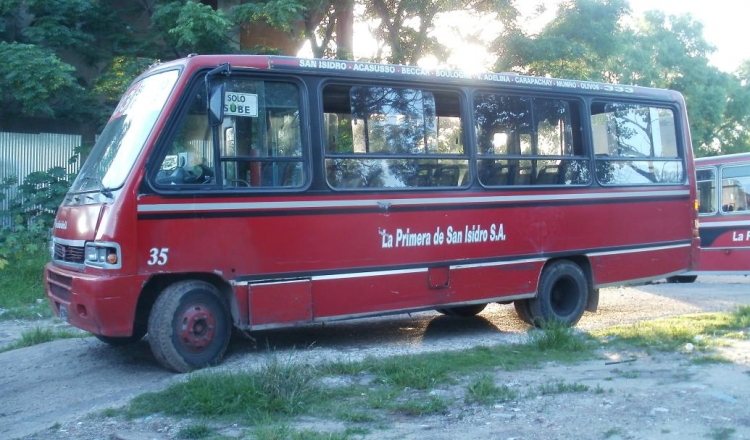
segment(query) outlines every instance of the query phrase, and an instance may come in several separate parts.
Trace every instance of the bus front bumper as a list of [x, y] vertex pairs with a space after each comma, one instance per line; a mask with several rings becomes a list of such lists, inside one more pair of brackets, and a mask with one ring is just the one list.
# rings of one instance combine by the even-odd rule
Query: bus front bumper
[[55, 315], [74, 326], [98, 335], [113, 337], [126, 337], [132, 335], [139, 290], [132, 286], [141, 286], [142, 277], [128, 276], [111, 276], [91, 275], [64, 269], [49, 262], [45, 267], [45, 287], [48, 299]]

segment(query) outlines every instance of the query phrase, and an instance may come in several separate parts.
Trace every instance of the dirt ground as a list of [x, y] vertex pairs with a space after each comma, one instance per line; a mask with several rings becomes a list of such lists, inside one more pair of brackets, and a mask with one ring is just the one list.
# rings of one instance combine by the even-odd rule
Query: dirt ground
[[[750, 439], [750, 342], [735, 340], [720, 353], [733, 362], [697, 364], [690, 361], [697, 353], [603, 353], [605, 358], [572, 366], [548, 365], [543, 368], [512, 372], [492, 371], [497, 386], [506, 385], [523, 396], [511, 402], [489, 406], [464, 404], [465, 385], [434, 389], [433, 395], [457, 402], [442, 415], [423, 417], [394, 416], [389, 426], [370, 427], [369, 439], [589, 439]], [[131, 421], [115, 418], [88, 418], [88, 414], [126, 404], [130, 398], [145, 392], [161, 390], [186, 376], [169, 373], [156, 364], [145, 341], [127, 349], [114, 349], [91, 337], [57, 341], [0, 354], [0, 439], [121, 439], [125, 440], [170, 439], [191, 420], [171, 420], [158, 415]], [[256, 341], [234, 340], [224, 362], [216, 370], [254, 369], [268, 357], [267, 346], [279, 353], [290, 353], [302, 363], [458, 349], [523, 341], [529, 328], [516, 317], [512, 305], [492, 305], [477, 318], [464, 321], [430, 312], [255, 333]], [[577, 327], [586, 330], [654, 318], [709, 311], [727, 311], [750, 302], [750, 277], [703, 277], [693, 284], [653, 284], [639, 287], [603, 289], [598, 314], [586, 314]], [[3, 322], [0, 331], [0, 347], [18, 337], [23, 330], [40, 325], [65, 325], [48, 322]], [[528, 396], [529, 391], [558, 383], [587, 385], [589, 391]], [[348, 427], [344, 423], [305, 418], [294, 428], [341, 432]], [[242, 427], [217, 425], [220, 433], [228, 438], [244, 438]]]

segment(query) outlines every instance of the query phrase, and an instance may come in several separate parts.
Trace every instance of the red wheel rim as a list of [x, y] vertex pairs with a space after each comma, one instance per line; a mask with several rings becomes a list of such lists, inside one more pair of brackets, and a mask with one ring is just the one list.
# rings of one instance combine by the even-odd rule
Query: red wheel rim
[[181, 315], [178, 331], [178, 337], [181, 344], [187, 351], [194, 352], [199, 352], [205, 349], [212, 341], [216, 330], [215, 318], [208, 308], [203, 304], [188, 304]]

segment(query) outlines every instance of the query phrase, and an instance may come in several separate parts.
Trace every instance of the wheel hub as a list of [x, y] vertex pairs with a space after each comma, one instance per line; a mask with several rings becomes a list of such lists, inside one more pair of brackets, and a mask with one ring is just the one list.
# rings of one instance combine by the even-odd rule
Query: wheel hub
[[187, 306], [183, 314], [178, 333], [178, 335], [182, 345], [188, 350], [194, 352], [198, 352], [204, 349], [210, 344], [213, 339], [215, 331], [215, 318], [204, 306], [197, 304]]

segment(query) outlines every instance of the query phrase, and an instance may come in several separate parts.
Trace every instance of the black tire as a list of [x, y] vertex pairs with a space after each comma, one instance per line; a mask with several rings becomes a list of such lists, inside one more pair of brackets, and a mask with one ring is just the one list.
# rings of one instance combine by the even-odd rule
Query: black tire
[[585, 275], [579, 266], [567, 260], [560, 260], [551, 263], [544, 268], [540, 280], [536, 297], [528, 301], [533, 324], [539, 326], [549, 321], [554, 321], [571, 326], [576, 324], [582, 316], [586, 306], [588, 294], [588, 283]]
[[175, 283], [166, 288], [161, 294], [154, 305], [149, 316], [148, 327], [149, 341], [153, 354], [162, 365], [171, 370], [182, 373], [218, 363], [224, 354], [231, 338], [231, 321], [229, 312], [216, 287], [209, 283], [202, 281], [189, 280]]
[[133, 335], [126, 337], [113, 337], [101, 335], [93, 335], [102, 342], [103, 342], [113, 347], [120, 347], [134, 344], [140, 341], [145, 336], [146, 332], [145, 330], [134, 330]]
[[534, 325], [533, 317], [531, 313], [529, 301], [527, 298], [522, 300], [515, 300], [513, 303], [517, 314], [522, 321], [530, 325]]
[[682, 275], [684, 276], [676, 276], [668, 277], [667, 280], [668, 283], [692, 283], [696, 281], [697, 277], [697, 275], [691, 275], [693, 276], [686, 275]]
[[470, 305], [436, 309], [438, 312], [447, 316], [468, 317], [474, 316], [480, 313], [486, 308], [487, 304], [477, 304], [473, 305]]

